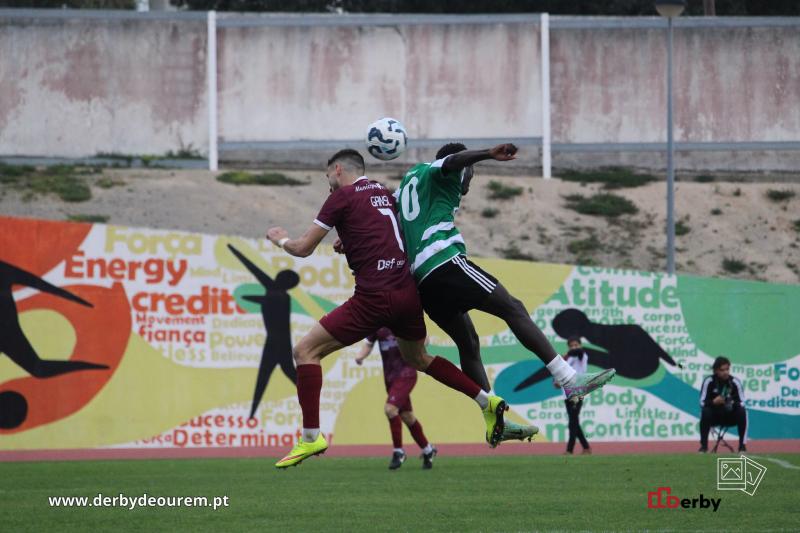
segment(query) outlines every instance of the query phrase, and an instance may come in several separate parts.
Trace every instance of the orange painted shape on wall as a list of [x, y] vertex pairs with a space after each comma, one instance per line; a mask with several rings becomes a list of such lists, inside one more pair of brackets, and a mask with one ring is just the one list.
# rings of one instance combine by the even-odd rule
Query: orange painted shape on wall
[[91, 224], [35, 220], [20, 218], [0, 217], [0, 259], [10, 263], [21, 269], [41, 277], [75, 251], [84, 240], [92, 228]]
[[[85, 285], [72, 285], [63, 288], [92, 303], [94, 307], [89, 308], [46, 294], [38, 294], [17, 303], [19, 312], [43, 309], [51, 310], [61, 314], [72, 324], [77, 338], [70, 360], [79, 360], [106, 365], [109, 369], [82, 370], [48, 378], [24, 377], [0, 384], [0, 392], [11, 390], [23, 395], [28, 403], [28, 416], [20, 426], [10, 430], [0, 430], [0, 435], [24, 431], [59, 420], [78, 411], [97, 395], [113, 376], [124, 354], [131, 332], [131, 313], [125, 289], [119, 282], [109, 288]], [[47, 354], [39, 354], [41, 358], [47, 359]]]

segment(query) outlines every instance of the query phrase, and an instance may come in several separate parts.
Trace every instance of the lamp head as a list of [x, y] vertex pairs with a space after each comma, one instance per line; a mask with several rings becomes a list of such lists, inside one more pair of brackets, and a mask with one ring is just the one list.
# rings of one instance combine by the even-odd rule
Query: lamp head
[[686, 4], [685, 0], [655, 0], [655, 7], [660, 16], [670, 18], [680, 16], [683, 11], [684, 11]]

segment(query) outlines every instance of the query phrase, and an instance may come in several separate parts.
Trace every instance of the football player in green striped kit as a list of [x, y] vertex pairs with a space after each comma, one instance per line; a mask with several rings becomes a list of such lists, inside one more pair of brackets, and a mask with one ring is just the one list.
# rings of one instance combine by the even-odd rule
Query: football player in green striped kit
[[[458, 347], [462, 371], [489, 393], [490, 386], [480, 355], [479, 338], [467, 312], [475, 308], [503, 319], [523, 346], [541, 359], [570, 400], [577, 401], [609, 381], [615, 374], [614, 368], [597, 373], [578, 374], [555, 351], [543, 333], [535, 324], [521, 301], [511, 295], [497, 279], [467, 259], [465, 242], [454, 221], [462, 196], [467, 194], [474, 174], [473, 165], [484, 160], [509, 161], [514, 159], [518, 148], [509, 142], [484, 150], [468, 150], [462, 143], [450, 143], [440, 149], [434, 162], [417, 164], [407, 172], [395, 194], [398, 200], [399, 218], [406, 245], [411, 270], [417, 283], [423, 306], [430, 318], [450, 336]], [[507, 423], [506, 438], [526, 438], [538, 429]]]

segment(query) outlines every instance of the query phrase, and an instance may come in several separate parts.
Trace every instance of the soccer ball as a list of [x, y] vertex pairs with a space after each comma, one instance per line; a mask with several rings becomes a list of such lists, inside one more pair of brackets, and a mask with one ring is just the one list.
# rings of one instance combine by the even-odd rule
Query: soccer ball
[[367, 151], [372, 155], [378, 159], [386, 161], [395, 159], [405, 151], [407, 143], [407, 137], [405, 129], [401, 123], [395, 119], [386, 117], [380, 119], [369, 125], [367, 130], [366, 141]]

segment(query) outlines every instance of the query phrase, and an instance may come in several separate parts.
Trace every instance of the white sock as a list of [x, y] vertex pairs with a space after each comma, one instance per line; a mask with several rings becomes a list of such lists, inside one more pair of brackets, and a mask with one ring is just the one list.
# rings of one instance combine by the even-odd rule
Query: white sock
[[428, 454], [432, 453], [433, 449], [432, 445], [430, 443], [422, 450], [424, 454]]
[[304, 442], [308, 443], [315, 442], [319, 436], [320, 430], [319, 428], [303, 428], [302, 433], [302, 438]]
[[562, 386], [562, 387], [571, 385], [574, 381], [577, 372], [560, 356], [558, 356], [549, 363], [546, 366], [558, 384]]
[[401, 448], [394, 448], [394, 452], [404, 454], [404, 450]]
[[474, 399], [482, 409], [486, 409], [489, 403], [489, 394], [482, 390], [478, 394]]

